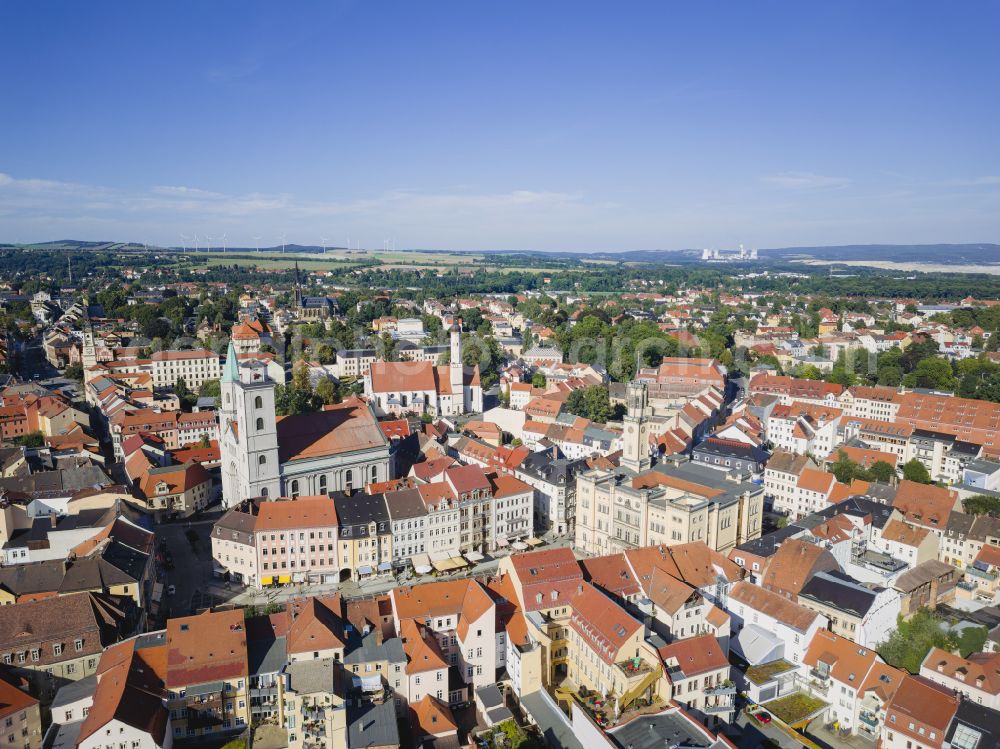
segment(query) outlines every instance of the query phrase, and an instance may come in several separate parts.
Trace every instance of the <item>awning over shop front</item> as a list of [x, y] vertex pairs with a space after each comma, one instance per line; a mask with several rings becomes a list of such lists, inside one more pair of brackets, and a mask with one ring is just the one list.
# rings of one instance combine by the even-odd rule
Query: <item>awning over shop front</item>
[[474, 564], [479, 562], [483, 560], [484, 558], [483, 554], [475, 551], [469, 551], [464, 554], [465, 559]]
[[445, 551], [436, 551], [429, 554], [430, 561], [433, 562], [443, 561], [449, 558], [450, 554]]
[[411, 556], [410, 560], [415, 572], [418, 574], [429, 574], [432, 570], [431, 562], [428, 554], [424, 553]]
[[291, 583], [292, 580], [291, 575], [280, 575], [278, 578], [278, 584], [286, 584]]
[[381, 573], [390, 571], [392, 567], [391, 563], [384, 562], [377, 565], [377, 571]]
[[468, 566], [468, 562], [460, 557], [452, 557], [446, 559], [432, 562], [434, 568], [440, 572], [446, 572], [462, 568]]
[[522, 551], [528, 549], [528, 545], [525, 543], [520, 541], [516, 541], [511, 544], [512, 548], [516, 550]]
[[497, 547], [504, 548], [508, 546], [508, 540], [504, 537], [498, 537], [496, 540]]
[[532, 547], [539, 546], [543, 544], [543, 542], [537, 538], [533, 537], [528, 538], [524, 541], [527, 545]]
[[359, 575], [369, 575], [373, 573], [373, 568], [369, 565], [360, 565], [357, 570]]
[[273, 576], [262, 576], [260, 580], [260, 585], [271, 585], [273, 582]]

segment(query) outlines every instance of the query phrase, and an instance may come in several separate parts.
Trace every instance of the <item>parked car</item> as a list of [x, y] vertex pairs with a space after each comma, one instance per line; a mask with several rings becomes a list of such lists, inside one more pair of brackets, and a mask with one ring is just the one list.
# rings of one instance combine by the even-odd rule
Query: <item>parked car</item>
[[754, 718], [760, 723], [766, 725], [772, 721], [772, 717], [767, 711], [761, 711], [754, 714]]

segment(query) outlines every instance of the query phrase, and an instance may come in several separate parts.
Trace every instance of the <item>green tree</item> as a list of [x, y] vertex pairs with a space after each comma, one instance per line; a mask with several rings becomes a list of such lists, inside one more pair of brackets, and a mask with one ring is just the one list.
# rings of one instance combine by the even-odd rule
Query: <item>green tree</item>
[[907, 621], [901, 615], [897, 621], [897, 627], [883, 643], [877, 647], [877, 651], [887, 663], [899, 668], [904, 668], [911, 673], [918, 673], [922, 662], [931, 648], [936, 647], [949, 651], [957, 650], [963, 658], [972, 653], [981, 651], [985, 643], [988, 633], [985, 627], [964, 627], [959, 633], [948, 629], [945, 622], [938, 614], [927, 608], [921, 608]]
[[546, 379], [544, 374], [540, 372], [536, 372], [532, 377], [531, 383], [533, 387], [538, 388], [546, 388]]
[[214, 380], [207, 380], [204, 382], [199, 390], [199, 395], [203, 397], [214, 397], [217, 401], [221, 394], [221, 385], [220, 380], [216, 379]]
[[890, 464], [882, 460], [878, 460], [869, 467], [865, 472], [865, 480], [887, 483], [891, 482], [897, 476], [895, 468]]
[[908, 386], [941, 390], [954, 390], [958, 384], [949, 361], [937, 356], [920, 360], [912, 373], [904, 377], [904, 382]]
[[308, 364], [304, 359], [300, 359], [295, 365], [293, 369], [292, 382], [292, 387], [296, 390], [308, 395], [312, 395], [312, 388], [309, 368]]
[[831, 471], [839, 482], [846, 484], [850, 484], [858, 475], [860, 468], [858, 464], [850, 458], [845, 450], [839, 450], [837, 460], [829, 466]]
[[12, 442], [21, 446], [29, 448], [38, 448], [43, 447], [45, 443], [43, 433], [35, 431], [13, 439]]
[[73, 364], [66, 367], [63, 373], [66, 378], [82, 381], [84, 375], [82, 366], [78, 364]]
[[897, 365], [889, 365], [885, 366], [880, 366], [877, 373], [877, 384], [885, 386], [898, 387], [902, 382], [904, 374], [902, 368]]
[[323, 403], [329, 405], [340, 401], [338, 390], [331, 379], [327, 378], [321, 378], [317, 384], [314, 392], [317, 397], [322, 399]]
[[985, 495], [973, 495], [963, 500], [963, 506], [966, 513], [974, 515], [993, 514], [1000, 514], [1000, 497]]
[[462, 320], [463, 328], [468, 331], [477, 331], [483, 323], [484, 319], [481, 311], [478, 308], [462, 309], [459, 314]]
[[589, 419], [595, 422], [603, 423], [612, 417], [614, 412], [611, 406], [607, 387], [600, 385], [595, 385], [572, 391], [565, 403], [565, 408], [569, 413]]
[[932, 483], [932, 479], [926, 467], [917, 458], [912, 459], [903, 466], [902, 473], [904, 479], [919, 483], [928, 484]]
[[924, 608], [915, 613], [911, 619], [907, 620], [900, 616], [897, 622], [897, 627], [882, 644], [878, 646], [877, 651], [886, 662], [898, 668], [903, 668], [912, 673], [918, 673], [922, 662], [932, 647], [949, 649], [950, 639], [948, 634], [941, 626], [940, 620], [931, 610]]

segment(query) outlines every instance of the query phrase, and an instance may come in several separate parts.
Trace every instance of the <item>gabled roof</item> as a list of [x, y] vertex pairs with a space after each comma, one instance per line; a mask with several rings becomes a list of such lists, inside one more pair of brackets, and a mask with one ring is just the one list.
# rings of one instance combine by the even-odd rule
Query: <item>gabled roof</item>
[[423, 625], [418, 623], [412, 619], [406, 619], [400, 623], [400, 635], [407, 660], [406, 673], [411, 674], [422, 673], [427, 671], [444, 669], [448, 669], [448, 662], [440, 647], [434, 634]]
[[287, 652], [291, 654], [344, 648], [344, 623], [341, 617], [341, 599], [339, 593], [323, 597], [310, 597], [302, 601], [292, 601], [287, 604], [286, 610], [291, 621], [287, 632]]
[[839, 565], [829, 551], [818, 545], [792, 538], [784, 541], [770, 558], [762, 580], [762, 586], [787, 596], [796, 596], [815, 572], [825, 569], [839, 569]]
[[453, 734], [457, 731], [458, 726], [452, 711], [446, 703], [429, 694], [423, 697], [416, 705], [410, 707], [411, 724], [419, 729], [417, 735], [435, 736]]
[[333, 528], [339, 524], [334, 501], [327, 497], [301, 497], [294, 499], [285, 499], [260, 503], [254, 531], [267, 531], [306, 528]]
[[171, 689], [226, 679], [246, 678], [248, 670], [247, 644], [243, 610], [238, 609], [233, 611], [207, 612], [192, 616], [169, 619], [167, 623], [167, 673], [166, 686]]
[[279, 460], [283, 463], [303, 459], [317, 458], [387, 446], [387, 440], [367, 403], [353, 396], [338, 404], [325, 406], [323, 411], [298, 414], [278, 418], [276, 425], [279, 448]]
[[821, 615], [780, 595], [748, 582], [742, 581], [735, 584], [730, 591], [729, 596], [730, 600], [739, 602], [800, 632], [806, 632], [816, 619]]
[[620, 606], [588, 583], [582, 583], [581, 587], [572, 599], [570, 625], [577, 633], [585, 644], [607, 664], [614, 664], [619, 658], [619, 652], [629, 639], [642, 630], [642, 624], [633, 618]]
[[583, 571], [585, 579], [610, 594], [618, 596], [623, 598], [640, 593], [641, 589], [632, 572], [624, 555], [620, 553], [580, 560], [579, 564]]
[[103, 652], [96, 672], [97, 682], [90, 708], [81, 726], [77, 742], [81, 742], [93, 735], [112, 720], [116, 720], [150, 735], [157, 746], [163, 745], [169, 714], [163, 702], [163, 683], [147, 665], [135, 648], [135, 639], [112, 646]]
[[900, 483], [893, 503], [894, 507], [904, 514], [906, 521], [941, 531], [946, 530], [952, 511], [960, 509], [957, 492], [946, 488], [923, 484], [904, 479]]
[[519, 554], [511, 557], [514, 572], [521, 584], [524, 611], [533, 611], [547, 609], [557, 605], [564, 605], [578, 591], [584, 580], [582, 572], [571, 549], [563, 547]]
[[921, 665], [921, 670], [942, 674], [952, 679], [964, 682], [967, 687], [977, 689], [992, 695], [1000, 695], [1000, 653], [979, 652], [970, 654], [967, 659], [934, 646], [928, 653]]
[[699, 636], [678, 640], [659, 648], [658, 652], [665, 665], [679, 668], [684, 679], [728, 668], [729, 662], [725, 650], [713, 635], [707, 634]]
[[803, 661], [805, 665], [815, 668], [820, 661], [828, 667], [832, 678], [843, 684], [859, 686], [863, 683], [873, 665], [880, 659], [874, 650], [860, 646], [852, 641], [824, 629], [818, 629], [814, 635]]

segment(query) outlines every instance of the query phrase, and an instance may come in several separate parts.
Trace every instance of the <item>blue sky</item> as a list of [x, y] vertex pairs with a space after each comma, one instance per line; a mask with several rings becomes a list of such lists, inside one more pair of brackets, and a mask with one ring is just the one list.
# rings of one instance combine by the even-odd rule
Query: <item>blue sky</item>
[[1000, 4], [893, 2], [783, 3], [394, 2], [0, 3], [0, 103], [0, 240], [109, 239], [179, 245], [182, 236], [226, 236], [229, 246], [289, 242], [376, 247], [393, 238], [398, 248], [596, 250], [898, 242], [1000, 242]]

